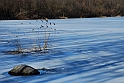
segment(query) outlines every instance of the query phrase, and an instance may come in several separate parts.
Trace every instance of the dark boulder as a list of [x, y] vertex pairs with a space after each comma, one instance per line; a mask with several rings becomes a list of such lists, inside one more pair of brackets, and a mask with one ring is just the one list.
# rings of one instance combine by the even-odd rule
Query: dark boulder
[[31, 75], [37, 75], [41, 73], [36, 69], [33, 68], [33, 67], [26, 65], [19, 65], [17, 66], [16, 66], [11, 70], [8, 72], [10, 75], [20, 76], [20, 75], [24, 76]]

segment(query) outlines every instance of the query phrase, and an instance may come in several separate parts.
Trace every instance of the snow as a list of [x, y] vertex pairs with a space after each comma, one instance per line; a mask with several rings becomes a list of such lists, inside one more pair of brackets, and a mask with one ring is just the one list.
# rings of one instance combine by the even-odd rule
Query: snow
[[[124, 83], [124, 23], [124, 17], [110, 17], [106, 18], [87, 18], [65, 19], [50, 19], [48, 24], [47, 24], [49, 27], [48, 31], [50, 32], [49, 47], [50, 48], [49, 52], [44, 53], [40, 52], [30, 52], [33, 47], [38, 44], [43, 45], [44, 41], [44, 35], [45, 29], [40, 29], [41, 24], [42, 25], [46, 26], [46, 21], [42, 22], [41, 20], [1, 20], [0, 23], [0, 83]], [[38, 69], [43, 67], [53, 69], [57, 69], [54, 71], [41, 73], [41, 75], [27, 76], [11, 76], [6, 73], [15, 66], [21, 64], [26, 64]], [[20, 39], [21, 46], [25, 51], [27, 50], [28, 52], [23, 54], [14, 54], [16, 55], [4, 53], [3, 51], [9, 51], [16, 48], [15, 47], [14, 45], [16, 38], [17, 35]], [[50, 21], [52, 23], [56, 23], [56, 25], [49, 25]]]

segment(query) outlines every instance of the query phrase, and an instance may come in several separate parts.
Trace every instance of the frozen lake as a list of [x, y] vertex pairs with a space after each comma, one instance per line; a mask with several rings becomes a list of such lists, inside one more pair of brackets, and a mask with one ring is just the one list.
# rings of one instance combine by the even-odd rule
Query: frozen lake
[[[49, 51], [45, 53], [39, 52], [31, 52], [20, 54], [9, 54], [4, 52], [9, 51], [11, 51], [16, 49], [17, 38], [20, 45], [20, 47], [24, 50], [29, 50], [39, 45], [43, 46], [44, 38], [44, 34], [46, 30], [46, 29], [42, 29], [41, 25], [45, 26], [47, 28], [46, 23], [45, 21], [37, 20], [1, 20], [0, 23], [0, 83], [124, 83], [124, 17], [108, 17], [106, 18], [89, 18], [67, 19], [51, 19], [49, 20], [47, 25], [49, 26], [47, 30], [47, 32], [51, 34], [47, 34], [45, 35], [49, 37], [48, 45], [50, 49]], [[44, 67], [52, 69], [55, 69], [55, 71], [43, 72], [42, 71], [40, 75], [26, 76], [11, 76], [6, 73], [13, 68], [15, 65], [26, 64], [31, 66], [37, 69]]]

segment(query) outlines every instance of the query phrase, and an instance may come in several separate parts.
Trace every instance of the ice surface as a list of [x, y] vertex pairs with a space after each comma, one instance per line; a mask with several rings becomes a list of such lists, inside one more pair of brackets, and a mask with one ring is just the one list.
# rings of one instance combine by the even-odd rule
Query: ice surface
[[[124, 17], [109, 17], [107, 18], [88, 18], [66, 19], [51, 19], [50, 18], [49, 23], [56, 23], [56, 25], [51, 25], [49, 30], [51, 33], [49, 41], [49, 48], [50, 48], [49, 52], [45, 53], [39, 52], [31, 52], [23, 54], [16, 54], [16, 55], [4, 53], [3, 51], [8, 51], [14, 49], [15, 49], [16, 36], [18, 36], [20, 40], [21, 46], [24, 49], [30, 51], [32, 47], [36, 45], [35, 43], [37, 43], [41, 45], [43, 45], [44, 35], [44, 29], [39, 29], [41, 25], [46, 25], [45, 22], [43, 24], [41, 20], [1, 20], [0, 23], [0, 83], [124, 83], [124, 23]], [[47, 68], [54, 69], [53, 71], [45, 72], [40, 75], [28, 76], [10, 76], [6, 73], [15, 66], [21, 64], [26, 64], [38, 69], [43, 67]], [[52, 31], [56, 29], [56, 31], [52, 32]]]

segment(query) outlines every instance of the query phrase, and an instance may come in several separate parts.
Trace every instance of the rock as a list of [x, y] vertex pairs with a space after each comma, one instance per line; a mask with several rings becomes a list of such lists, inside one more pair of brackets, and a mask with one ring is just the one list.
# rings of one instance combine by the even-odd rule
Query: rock
[[8, 72], [10, 75], [20, 76], [20, 75], [24, 76], [31, 75], [37, 75], [41, 73], [36, 69], [33, 68], [33, 67], [23, 64], [25, 65], [20, 65], [16, 66], [11, 70]]

